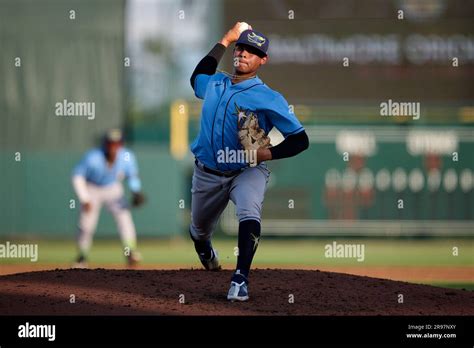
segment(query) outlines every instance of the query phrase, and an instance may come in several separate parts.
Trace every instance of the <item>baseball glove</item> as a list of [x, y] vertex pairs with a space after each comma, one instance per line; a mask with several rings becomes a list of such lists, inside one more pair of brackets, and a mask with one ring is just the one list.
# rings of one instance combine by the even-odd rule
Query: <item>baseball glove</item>
[[271, 147], [270, 138], [266, 135], [264, 130], [259, 127], [258, 119], [257, 115], [252, 112], [245, 113], [241, 111], [239, 113], [239, 123], [238, 132], [239, 140], [243, 148], [248, 151], [254, 154], [249, 156], [249, 163], [252, 168], [257, 165], [256, 151], [261, 148], [267, 148]]
[[133, 193], [132, 200], [132, 206], [134, 207], [138, 207], [144, 204], [146, 200], [144, 194], [140, 192], [135, 192], [137, 193]]

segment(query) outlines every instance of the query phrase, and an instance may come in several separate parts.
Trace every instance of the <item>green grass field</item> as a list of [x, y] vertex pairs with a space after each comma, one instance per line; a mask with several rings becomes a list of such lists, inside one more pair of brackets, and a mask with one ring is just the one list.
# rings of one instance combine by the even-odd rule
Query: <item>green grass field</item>
[[[254, 263], [261, 266], [296, 265], [315, 267], [332, 265], [395, 266], [474, 266], [474, 240], [447, 240], [443, 239], [431, 240], [337, 240], [337, 243], [353, 243], [364, 244], [365, 252], [365, 258], [363, 262], [347, 258], [325, 258], [325, 245], [330, 244], [334, 240], [306, 240], [270, 239], [261, 241]], [[192, 243], [185, 239], [174, 239], [172, 240], [143, 240], [138, 242], [138, 248], [144, 259], [143, 264], [160, 264], [167, 265], [182, 264], [197, 265], [196, 257]], [[38, 243], [39, 263], [49, 264], [70, 262], [74, 260], [76, 253], [76, 248], [73, 241], [63, 240], [42, 240], [17, 243]], [[89, 258], [92, 263], [115, 264], [123, 261], [122, 246], [118, 240], [98, 240], [94, 242]], [[213, 241], [214, 248], [218, 249], [223, 264], [233, 265], [235, 261], [234, 249], [237, 245], [237, 240], [220, 239]], [[3, 259], [1, 263], [9, 264], [16, 263], [29, 263], [29, 259]], [[453, 247], [457, 247], [459, 251], [458, 257], [453, 255]]]
[[[461, 268], [470, 270], [471, 276], [461, 282], [454, 282], [447, 280], [419, 281], [435, 285], [474, 289], [474, 241], [469, 239], [457, 240], [438, 239], [386, 240], [377, 239], [337, 240], [337, 243], [363, 244], [365, 249], [365, 257], [363, 262], [359, 262], [354, 258], [325, 258], [325, 244], [331, 244], [333, 240], [309, 239], [294, 240], [290, 239], [262, 239], [253, 266], [261, 268], [270, 267], [274, 268], [283, 267], [305, 268], [332, 267], [358, 267], [362, 268], [379, 267], [425, 267], [432, 269], [447, 267]], [[186, 239], [174, 239], [170, 240], [139, 240], [138, 248], [143, 257], [143, 265], [150, 267], [200, 267], [191, 241]], [[31, 241], [27, 243], [38, 243], [38, 260], [36, 264], [55, 265], [62, 266], [70, 264], [76, 256], [76, 248], [73, 241], [66, 240], [40, 240], [35, 242]], [[89, 259], [91, 266], [96, 267], [121, 264], [124, 262], [122, 246], [117, 238], [113, 240], [96, 240], [90, 252]], [[218, 250], [223, 267], [230, 268], [235, 265], [236, 257], [233, 250], [237, 245], [237, 239], [217, 239], [213, 243]], [[28, 259], [2, 259], [0, 264], [31, 264]], [[458, 248], [459, 253], [456, 257], [453, 253], [454, 246]]]

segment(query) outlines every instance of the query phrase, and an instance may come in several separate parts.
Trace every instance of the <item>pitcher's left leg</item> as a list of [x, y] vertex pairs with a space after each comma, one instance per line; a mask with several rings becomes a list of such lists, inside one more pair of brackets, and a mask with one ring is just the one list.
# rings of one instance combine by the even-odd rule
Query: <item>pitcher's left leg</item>
[[261, 228], [261, 216], [264, 197], [270, 173], [264, 164], [259, 166], [247, 169], [241, 174], [234, 179], [230, 195], [231, 199], [236, 206], [237, 216], [239, 220], [238, 243], [239, 254], [238, 254], [236, 270], [233, 275], [231, 281], [231, 286], [228, 295], [228, 299], [232, 301], [244, 301], [248, 300], [248, 280], [251, 264], [260, 240]]

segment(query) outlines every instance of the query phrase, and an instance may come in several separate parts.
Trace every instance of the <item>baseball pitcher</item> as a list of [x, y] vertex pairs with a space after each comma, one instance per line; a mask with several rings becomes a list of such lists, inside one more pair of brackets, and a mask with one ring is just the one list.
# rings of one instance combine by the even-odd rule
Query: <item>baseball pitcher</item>
[[[192, 219], [190, 227], [190, 234], [201, 262], [207, 270], [220, 270], [217, 251], [212, 247], [211, 238], [219, 218], [230, 200], [235, 204], [239, 222], [238, 237], [238, 256], [236, 269], [232, 277], [227, 299], [233, 301], [248, 301], [248, 279], [252, 260], [260, 240], [262, 205], [270, 174], [265, 162], [294, 156], [308, 148], [309, 142], [303, 126], [290, 110], [287, 102], [283, 96], [266, 85], [257, 75], [258, 69], [268, 62], [269, 39], [262, 34], [256, 31], [244, 22], [237, 22], [199, 63], [192, 74], [190, 82], [196, 96], [204, 101], [202, 106], [200, 132], [191, 146], [191, 150], [195, 156], [195, 164], [192, 182]], [[236, 41], [233, 51], [234, 72], [231, 74], [216, 72], [219, 63], [228, 46]], [[285, 140], [273, 148], [267, 135], [274, 126], [283, 134]]]
[[72, 178], [72, 185], [81, 204], [81, 209], [78, 227], [77, 243], [79, 252], [74, 268], [87, 268], [87, 255], [90, 249], [102, 205], [105, 205], [116, 221], [117, 226], [125, 252], [126, 260], [129, 266], [137, 264], [141, 259], [140, 255], [136, 250], [136, 231], [121, 182], [125, 178], [127, 178], [129, 187], [132, 192], [132, 206], [137, 207], [144, 203], [144, 196], [141, 192], [141, 183], [138, 173], [138, 169], [135, 157], [132, 151], [123, 147], [123, 139], [122, 132], [118, 129], [112, 129], [107, 132], [103, 140], [102, 147], [93, 149], [87, 152], [73, 171]]

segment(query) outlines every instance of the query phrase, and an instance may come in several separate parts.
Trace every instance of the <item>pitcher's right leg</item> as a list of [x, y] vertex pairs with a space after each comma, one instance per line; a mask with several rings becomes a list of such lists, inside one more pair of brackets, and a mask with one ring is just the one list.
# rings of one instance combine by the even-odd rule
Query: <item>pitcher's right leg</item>
[[195, 165], [192, 181], [191, 223], [189, 231], [199, 258], [204, 267], [208, 270], [218, 270], [220, 267], [216, 250], [212, 248], [211, 238], [219, 218], [229, 202], [228, 183], [230, 179], [207, 173]]

